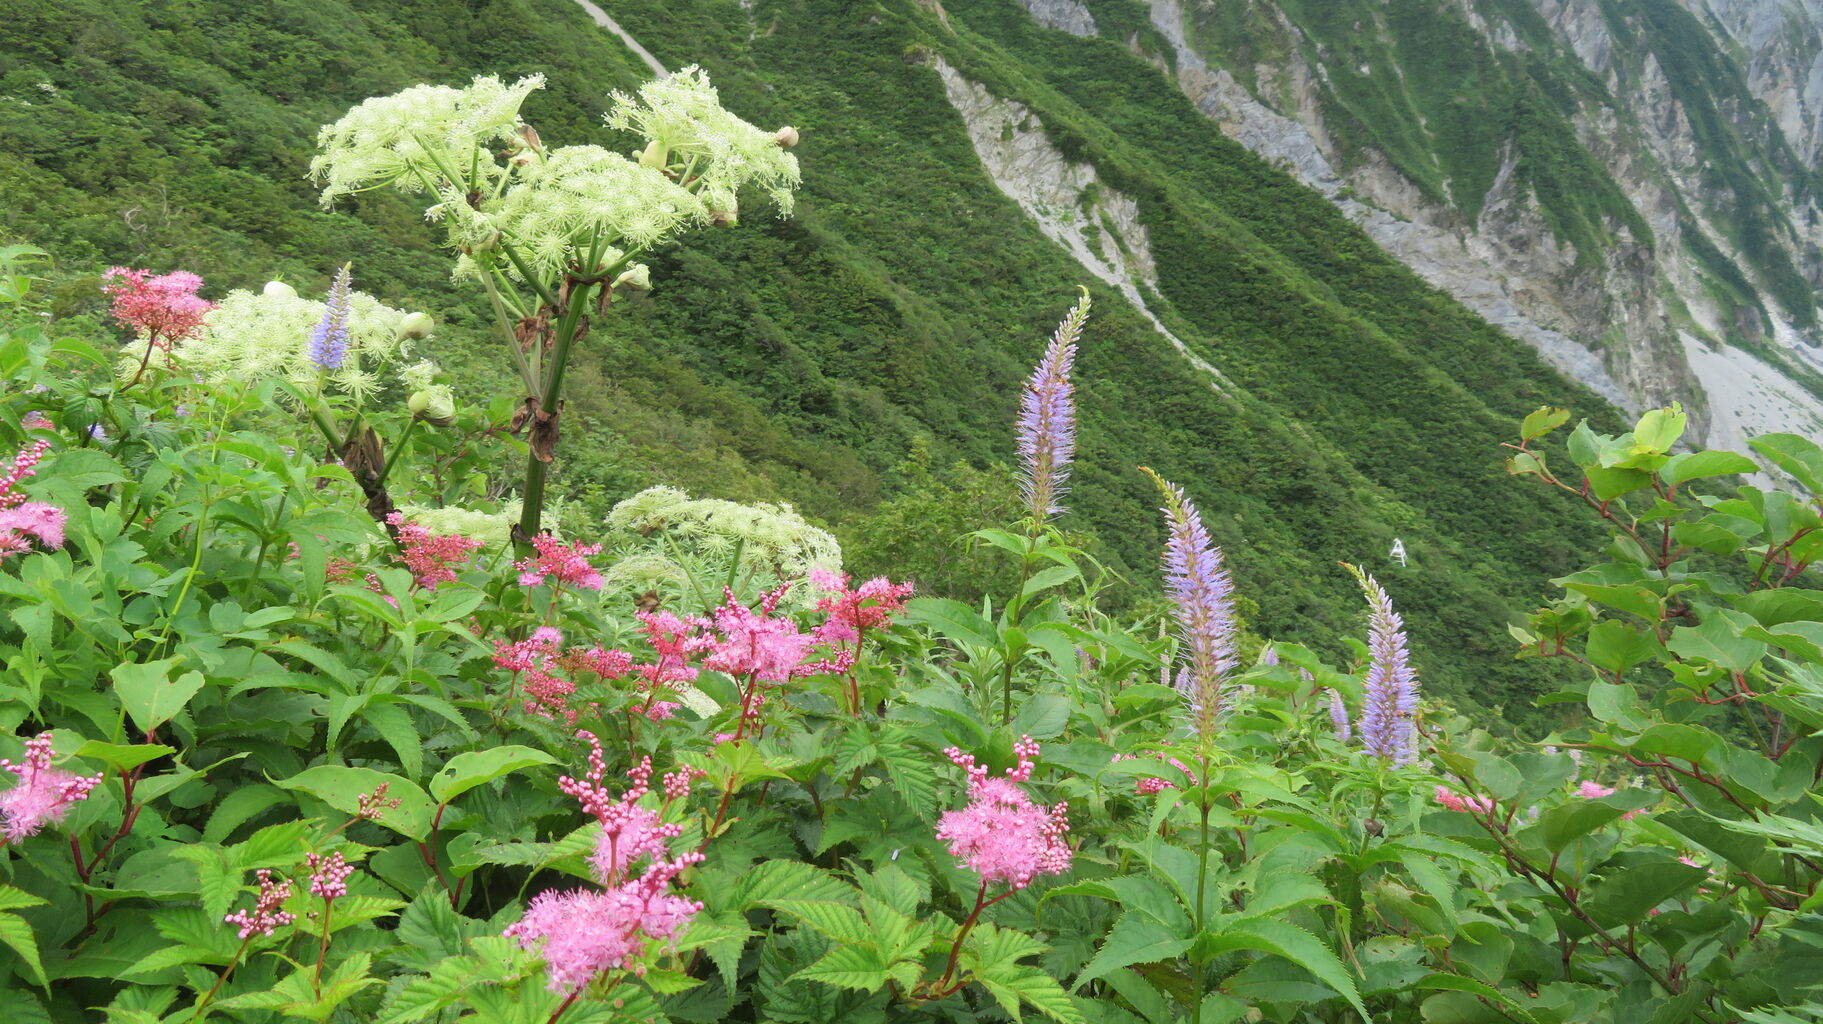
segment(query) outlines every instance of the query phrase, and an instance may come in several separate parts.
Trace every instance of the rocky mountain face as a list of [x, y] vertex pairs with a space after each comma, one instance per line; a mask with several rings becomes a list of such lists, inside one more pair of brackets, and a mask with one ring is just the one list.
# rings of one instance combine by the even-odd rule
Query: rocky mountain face
[[1225, 133], [1321, 193], [1384, 247], [1436, 286], [1537, 349], [1551, 363], [1626, 409], [1684, 400], [1712, 445], [1730, 445], [1757, 431], [1823, 429], [1823, 342], [1817, 295], [1823, 280], [1823, 172], [1823, 0], [1018, 0], [1039, 24], [1075, 35], [1109, 37], [1156, 64]]

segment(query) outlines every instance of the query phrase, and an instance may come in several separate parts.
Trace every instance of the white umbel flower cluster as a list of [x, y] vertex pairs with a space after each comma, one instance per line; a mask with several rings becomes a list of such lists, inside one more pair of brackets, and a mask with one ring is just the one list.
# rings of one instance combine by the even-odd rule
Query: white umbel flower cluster
[[399, 329], [409, 313], [386, 306], [368, 293], [350, 291], [346, 357], [338, 368], [325, 372], [310, 356], [311, 335], [325, 315], [326, 303], [299, 297], [293, 288], [275, 282], [259, 294], [243, 290], [231, 291], [205, 318], [203, 328], [177, 345], [172, 355], [179, 365], [214, 382], [283, 379], [314, 395], [321, 386], [339, 390], [365, 401], [383, 384], [379, 370], [405, 356], [408, 343]]
[[663, 530], [683, 548], [726, 560], [739, 548], [740, 570], [767, 573], [783, 581], [802, 579], [813, 568], [840, 571], [841, 548], [833, 535], [809, 523], [789, 505], [745, 504], [717, 499], [694, 499], [679, 489], [659, 485], [617, 503], [605, 520], [612, 533], [633, 537], [653, 537]]
[[791, 211], [800, 176], [796, 158], [785, 151], [781, 133], [764, 131], [722, 108], [718, 94], [701, 68], [691, 66], [640, 87], [637, 96], [616, 92], [606, 122], [613, 128], [640, 133], [650, 141], [645, 162], [662, 166], [678, 164], [690, 169], [686, 185], [695, 184], [698, 196], [712, 210], [730, 220], [737, 211], [737, 194], [749, 184], [767, 193], [783, 215]]
[[528, 94], [544, 86], [542, 75], [531, 75], [508, 85], [495, 76], [479, 76], [466, 88], [420, 85], [389, 96], [367, 99], [318, 133], [319, 154], [311, 163], [311, 173], [323, 186], [321, 200], [326, 207], [340, 196], [392, 184], [406, 191], [421, 191], [424, 178], [441, 182], [453, 175], [491, 177], [499, 171], [486, 146], [514, 138], [519, 122], [519, 109]]
[[[496, 204], [489, 204], [484, 211], [506, 226], [524, 256], [540, 273], [551, 274], [568, 265], [592, 271], [618, 263], [626, 249], [643, 249], [666, 240], [684, 227], [708, 221], [709, 211], [700, 199], [663, 173], [598, 146], [570, 146], [553, 151], [545, 161], [528, 165], [518, 183]], [[595, 264], [584, 267], [593, 251]]]

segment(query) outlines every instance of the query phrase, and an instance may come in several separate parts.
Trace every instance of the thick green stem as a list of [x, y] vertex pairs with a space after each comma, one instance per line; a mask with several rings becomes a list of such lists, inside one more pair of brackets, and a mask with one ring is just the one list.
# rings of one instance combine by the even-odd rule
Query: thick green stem
[[407, 424], [395, 445], [393, 450], [387, 457], [374, 483], [377, 486], [383, 485], [387, 479], [395, 463], [401, 454], [408, 448], [412, 435], [419, 423], [419, 419], [415, 415]]
[[[585, 283], [574, 286], [568, 298], [568, 308], [564, 310], [556, 332], [547, 378], [543, 383], [543, 393], [539, 397], [543, 413], [554, 415], [557, 411], [564, 377], [579, 320], [587, 304], [592, 285]], [[537, 451], [528, 454], [520, 530], [527, 539], [540, 533], [545, 486], [550, 464], [538, 458]]]

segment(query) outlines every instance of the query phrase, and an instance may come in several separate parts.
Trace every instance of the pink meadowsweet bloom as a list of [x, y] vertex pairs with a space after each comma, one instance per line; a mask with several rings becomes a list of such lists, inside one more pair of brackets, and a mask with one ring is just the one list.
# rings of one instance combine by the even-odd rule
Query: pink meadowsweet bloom
[[482, 542], [457, 535], [433, 535], [422, 525], [405, 520], [401, 513], [393, 512], [386, 519], [396, 530], [401, 551], [400, 559], [411, 572], [418, 586], [433, 592], [439, 585], [457, 580], [456, 570], [464, 566], [472, 552], [484, 546]]
[[46, 823], [61, 823], [71, 805], [86, 798], [104, 776], [81, 777], [51, 767], [52, 751], [52, 733], [48, 731], [25, 743], [25, 760], [17, 764], [0, 758], [0, 768], [17, 776], [16, 785], [0, 794], [0, 833], [7, 843], [18, 843], [39, 832]]
[[714, 624], [720, 635], [703, 665], [736, 677], [749, 676], [769, 683], [782, 683], [794, 675], [803, 675], [803, 664], [816, 639], [813, 635], [800, 632], [795, 622], [788, 618], [771, 615], [787, 589], [781, 588], [763, 595], [758, 612], [738, 602], [731, 590], [726, 591], [726, 603], [714, 612]]
[[327, 900], [332, 900], [347, 895], [346, 879], [354, 870], [353, 866], [346, 863], [339, 849], [324, 856], [313, 853], [307, 854], [307, 863], [312, 872], [309, 889], [312, 894]]
[[1458, 812], [1469, 812], [1483, 814], [1491, 814], [1495, 806], [1490, 798], [1479, 796], [1463, 796], [1455, 793], [1444, 786], [1440, 785], [1435, 788], [1435, 798], [1438, 804], [1451, 811]]
[[719, 732], [713, 735], [713, 745], [719, 745], [725, 743], [736, 741], [738, 737], [735, 733], [729, 732]]
[[1586, 799], [1595, 799], [1609, 796], [1616, 792], [1615, 788], [1603, 786], [1592, 780], [1583, 780], [1579, 785], [1576, 796]]
[[818, 610], [827, 613], [827, 618], [816, 630], [818, 640], [834, 645], [857, 643], [865, 630], [881, 628], [889, 624], [892, 616], [903, 609], [904, 601], [914, 590], [911, 583], [894, 583], [884, 576], [870, 579], [852, 590], [848, 589], [849, 576], [814, 568], [809, 575], [811, 582], [825, 593], [815, 605]]
[[132, 330], [160, 350], [169, 350], [171, 344], [188, 336], [202, 326], [205, 315], [215, 308], [214, 304], [202, 299], [196, 294], [204, 282], [197, 275], [182, 270], [152, 277], [148, 270], [114, 267], [104, 274], [103, 291], [112, 296], [112, 314], [117, 323]]
[[549, 990], [565, 995], [575, 992], [606, 970], [623, 969], [644, 973], [642, 959], [654, 943], [674, 940], [703, 905], [671, 891], [670, 880], [703, 857], [692, 851], [672, 860], [656, 860], [643, 875], [602, 891], [545, 891], [532, 899], [522, 920], [506, 928], [504, 934], [519, 941], [523, 949], [540, 951], [546, 963]]
[[982, 876], [983, 882], [1003, 881], [1014, 889], [1026, 888], [1039, 874], [1061, 874], [1070, 868], [1073, 852], [1064, 838], [1069, 830], [1066, 801], [1049, 808], [1032, 802], [1020, 785], [1030, 779], [1040, 746], [1026, 735], [1013, 747], [1019, 762], [1001, 778], [991, 778], [974, 757], [952, 747], [944, 753], [967, 773], [970, 802], [964, 809], [948, 811], [940, 819], [935, 838], [949, 842], [949, 852]]
[[241, 911], [224, 916], [224, 923], [239, 925], [238, 938], [245, 940], [254, 935], [269, 936], [279, 927], [295, 922], [295, 915], [278, 909], [291, 895], [292, 888], [290, 880], [275, 880], [270, 869], [259, 869], [257, 875], [261, 888], [252, 913]]
[[501, 640], [495, 642], [494, 663], [499, 667], [513, 673], [515, 688], [523, 678], [525, 712], [546, 718], [562, 714], [570, 724], [574, 723], [577, 714], [568, 706], [568, 696], [576, 691], [574, 683], [556, 674], [556, 669], [560, 667], [558, 644], [561, 640], [561, 632], [549, 627], [541, 627], [526, 639], [512, 642]]
[[567, 656], [573, 663], [574, 668], [589, 671], [606, 680], [618, 679], [628, 674], [632, 668], [632, 658], [628, 653], [620, 650], [609, 650], [596, 646], [586, 650], [575, 652]]
[[[61, 548], [64, 542], [66, 515], [63, 510], [49, 504], [28, 501], [24, 492], [15, 489], [22, 481], [35, 475], [37, 465], [51, 445], [48, 440], [40, 439], [28, 443], [18, 451], [4, 474], [0, 476], [0, 559], [29, 551], [34, 538], [49, 549]], [[39, 421], [33, 421], [27, 425], [39, 429]]]
[[587, 559], [601, 552], [603, 546], [579, 544], [569, 546], [550, 534], [541, 534], [531, 539], [537, 555], [514, 563], [514, 568], [519, 571], [519, 584], [527, 587], [538, 586], [550, 579], [556, 580], [558, 584], [592, 590], [600, 590], [604, 581], [601, 574]]
[[601, 823], [602, 832], [590, 861], [598, 880], [608, 885], [619, 884], [631, 877], [629, 869], [639, 857], [649, 854], [655, 864], [669, 855], [668, 841], [682, 833], [682, 825], [662, 823], [657, 812], [638, 803], [648, 793], [653, 764], [648, 756], [626, 774], [634, 783], [618, 798], [613, 798], [600, 782], [605, 771], [605, 760], [598, 738], [583, 729], [575, 735], [591, 744], [588, 769], [582, 780], [561, 776], [557, 785], [561, 791], [578, 799], [581, 809]]
[[675, 801], [688, 795], [690, 788], [695, 781], [707, 777], [707, 772], [692, 766], [684, 766], [663, 776], [663, 791], [667, 801]]
[[[642, 681], [647, 695], [645, 704], [637, 710], [656, 722], [668, 718], [677, 705], [658, 696], [670, 686], [695, 680], [699, 670], [688, 662], [695, 654], [714, 649], [717, 640], [704, 632], [710, 625], [709, 620], [696, 617], [680, 617], [670, 611], [636, 612], [654, 655], [653, 662], [630, 665]], [[669, 711], [660, 710], [659, 705], [671, 705]]]

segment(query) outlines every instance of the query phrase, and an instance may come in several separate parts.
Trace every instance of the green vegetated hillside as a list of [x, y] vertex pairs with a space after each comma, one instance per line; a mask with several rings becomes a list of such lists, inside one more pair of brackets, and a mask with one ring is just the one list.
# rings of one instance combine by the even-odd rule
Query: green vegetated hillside
[[[968, 571], [934, 568], [944, 543], [924, 521], [967, 524], [969, 509], [994, 507], [998, 487], [976, 471], [1010, 460], [1010, 426], [1021, 379], [1081, 283], [1097, 302], [1078, 368], [1084, 416], [1071, 522], [1144, 593], [1163, 537], [1142, 463], [1190, 486], [1231, 560], [1257, 633], [1325, 637], [1358, 631], [1362, 609], [1339, 560], [1365, 561], [1392, 590], [1416, 636], [1419, 660], [1436, 689], [1483, 703], [1516, 705], [1548, 683], [1537, 664], [1512, 661], [1505, 623], [1592, 548], [1596, 533], [1557, 501], [1506, 481], [1497, 447], [1524, 413], [1547, 401], [1607, 417], [1598, 400], [1393, 262], [1321, 199], [1226, 139], [1146, 62], [1110, 41], [1039, 30], [1012, 0], [856, 3], [851, 0], [615, 0], [610, 11], [669, 68], [697, 61], [712, 73], [728, 106], [758, 124], [797, 124], [805, 182], [795, 218], [775, 223], [748, 209], [745, 230], [701, 237], [653, 261], [654, 292], [593, 332], [555, 478], [574, 522], [655, 481], [734, 499], [786, 498], [843, 533], [856, 570], [911, 572], [967, 596]], [[547, 73], [552, 83], [525, 108], [547, 142], [614, 141], [598, 120], [609, 92], [646, 78], [646, 68], [569, 0], [218, 3], [87, 0], [51, 5], [5, 0], [0, 16], [0, 235], [33, 241], [60, 256], [59, 312], [99, 310], [94, 271], [112, 262], [200, 271], [216, 292], [281, 276], [310, 291], [350, 259], [359, 285], [392, 303], [434, 310], [446, 324], [436, 354], [482, 394], [505, 381], [477, 299], [447, 282], [448, 262], [406, 202], [378, 193], [323, 213], [304, 177], [316, 127], [363, 97], [479, 73]], [[1039, 116], [1056, 144], [1139, 204], [1160, 273], [1152, 310], [1235, 384], [1220, 395], [1140, 315], [1048, 241], [987, 178], [929, 60], [932, 54]], [[1412, 552], [1406, 569], [1385, 559], [1395, 536]]]
[[[1454, 205], [1473, 224], [1504, 160], [1511, 159], [1518, 185], [1535, 197], [1559, 243], [1575, 248], [1579, 261], [1598, 265], [1620, 231], [1646, 245], [1661, 242], [1574, 124], [1579, 114], [1598, 112], [1634, 132], [1641, 117], [1687, 122], [1692, 158], [1700, 176], [1701, 210], [1672, 195], [1686, 247], [1716, 301], [1757, 328], [1731, 332], [1729, 342], [1753, 345], [1764, 309], [1762, 292], [1800, 329], [1817, 323], [1817, 291], [1793, 261], [1792, 216], [1815, 217], [1823, 173], [1803, 162], [1747, 83], [1744, 59], [1726, 50], [1726, 33], [1712, 30], [1676, 0], [1599, 0], [1596, 8], [1615, 45], [1606, 57], [1635, 96], [1617, 97], [1546, 21], [1536, 0], [1476, 0], [1464, 6], [1428, 0], [1215, 0], [1183, 6], [1190, 45], [1256, 92], [1284, 85], [1261, 81], [1260, 68], [1279, 68], [1294, 54], [1322, 72], [1311, 88], [1344, 167], [1381, 157], [1431, 202]], [[1138, 33], [1149, 56], [1175, 62], [1176, 54], [1147, 20], [1149, 5], [1138, 0], [1094, 0], [1089, 9], [1116, 34]], [[1675, 106], [1640, 112], [1659, 77]], [[1642, 178], [1668, 170], [1638, 164]], [[1715, 241], [1723, 241], [1740, 259], [1724, 254]]]

